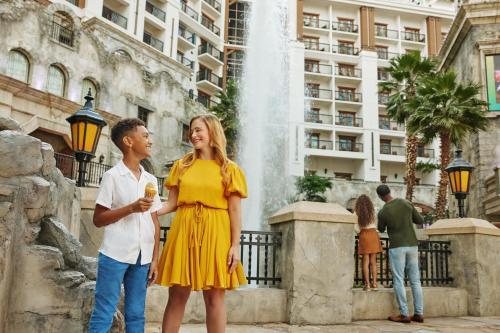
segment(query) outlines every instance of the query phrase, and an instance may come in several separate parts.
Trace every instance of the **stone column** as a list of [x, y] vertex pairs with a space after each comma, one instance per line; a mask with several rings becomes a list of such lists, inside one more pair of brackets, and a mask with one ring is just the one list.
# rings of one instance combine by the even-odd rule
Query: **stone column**
[[375, 33], [374, 12], [374, 8], [370, 7], [362, 6], [360, 9], [360, 18], [361, 40], [361, 48], [364, 50], [375, 50]]
[[288, 297], [286, 313], [287, 321], [291, 324], [338, 324], [351, 322], [352, 316], [352, 292], [354, 268], [354, 224], [356, 220], [355, 216], [338, 204], [309, 202], [297, 202], [282, 209], [270, 218], [269, 222], [273, 230], [282, 232], [282, 246], [279, 266], [281, 271], [282, 281], [282, 288], [288, 292]]
[[439, 220], [425, 231], [431, 240], [444, 240], [451, 241], [451, 255], [449, 259], [449, 266], [450, 274], [454, 279], [454, 283], [457, 287], [466, 289], [468, 294], [468, 309], [469, 315], [478, 316], [500, 316], [500, 267], [499, 263], [500, 243], [500, 230], [487, 221], [473, 218], [463, 218], [461, 219], [451, 219]]
[[302, 41], [303, 35], [303, 0], [296, 0], [296, 9], [297, 13], [296, 24], [296, 35], [297, 40]]
[[432, 17], [430, 16], [426, 18], [427, 36], [428, 56], [431, 57], [437, 56], [439, 52], [441, 44], [441, 20], [437, 17]]

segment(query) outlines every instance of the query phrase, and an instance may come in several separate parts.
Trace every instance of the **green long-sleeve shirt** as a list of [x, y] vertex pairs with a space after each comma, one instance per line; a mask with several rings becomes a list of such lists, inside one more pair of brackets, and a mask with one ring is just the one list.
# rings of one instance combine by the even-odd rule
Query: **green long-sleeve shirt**
[[413, 246], [417, 246], [418, 242], [416, 236], [412, 223], [419, 224], [423, 224], [423, 219], [421, 216], [410, 202], [404, 199], [396, 198], [385, 204], [378, 214], [378, 230], [385, 233], [386, 227], [389, 238], [390, 248]]

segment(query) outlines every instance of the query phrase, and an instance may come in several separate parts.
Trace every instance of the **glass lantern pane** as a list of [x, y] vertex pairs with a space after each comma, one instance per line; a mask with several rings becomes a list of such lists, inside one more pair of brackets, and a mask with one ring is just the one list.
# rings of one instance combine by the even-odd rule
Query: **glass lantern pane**
[[460, 174], [461, 176], [461, 186], [460, 191], [465, 193], [466, 191], [467, 193], [468, 187], [469, 175], [469, 171], [465, 170], [461, 170]]
[[458, 170], [453, 173], [455, 180], [456, 187], [455, 188], [456, 192], [460, 192], [461, 190], [461, 186], [460, 171]]
[[455, 172], [451, 172], [449, 173], [450, 185], [452, 193], [455, 193], [457, 186], [456, 188], [455, 175], [454, 177]]

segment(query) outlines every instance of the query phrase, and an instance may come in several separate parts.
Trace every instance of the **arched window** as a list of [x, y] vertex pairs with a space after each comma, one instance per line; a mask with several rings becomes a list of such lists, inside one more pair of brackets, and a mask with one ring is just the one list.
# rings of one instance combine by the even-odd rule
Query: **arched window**
[[74, 39], [74, 33], [73, 22], [69, 15], [63, 12], [56, 12], [53, 16], [51, 31], [51, 37], [58, 42], [72, 47]]
[[17, 50], [11, 50], [9, 53], [7, 73], [8, 76], [27, 83], [28, 82], [30, 65], [29, 61], [26, 55], [21, 52]]
[[86, 101], [84, 97], [88, 94], [90, 88], [91, 95], [94, 99], [93, 103], [95, 107], [97, 106], [98, 96], [98, 92], [97, 85], [95, 84], [93, 80], [86, 78], [82, 80], [82, 89], [81, 102], [83, 105]]
[[49, 68], [47, 86], [47, 91], [52, 94], [60, 96], [64, 96], [65, 90], [66, 78], [64, 73], [59, 67], [55, 65], [51, 65]]

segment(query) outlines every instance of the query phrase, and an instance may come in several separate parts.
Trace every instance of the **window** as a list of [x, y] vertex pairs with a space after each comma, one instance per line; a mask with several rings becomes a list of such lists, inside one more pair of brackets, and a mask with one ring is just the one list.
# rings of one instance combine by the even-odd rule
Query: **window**
[[345, 18], [340, 18], [339, 16], [338, 21], [339, 31], [350, 32], [357, 32], [354, 28], [354, 21], [353, 19]]
[[339, 151], [355, 151], [355, 137], [347, 136], [339, 136], [338, 143], [339, 141]]
[[56, 65], [51, 65], [49, 68], [47, 86], [47, 90], [49, 93], [63, 97], [65, 93], [66, 79], [64, 72]]
[[305, 71], [310, 72], [319, 73], [319, 61], [317, 60], [306, 59], [305, 62]]
[[319, 37], [307, 36], [303, 36], [303, 41], [306, 49], [321, 51], [325, 51], [325, 50], [322, 44], [321, 46], [319, 42]]
[[388, 47], [386, 46], [381, 46], [377, 45], [375, 47], [377, 54], [378, 58], [387, 60], [389, 57], [388, 51]]
[[318, 123], [322, 123], [322, 120], [320, 120], [320, 109], [318, 108], [311, 108], [307, 114], [306, 115], [306, 121], [311, 122]]
[[306, 83], [306, 91], [308, 92], [307, 96], [315, 98], [320, 98], [320, 84], [312, 83]]
[[382, 175], [380, 176], [381, 182], [382, 183], [386, 183], [387, 181], [387, 176], [386, 175]]
[[380, 81], [387, 81], [389, 79], [389, 75], [386, 70], [385, 68], [378, 68], [377, 71], [377, 79]]
[[307, 13], [303, 13], [303, 25], [307, 27], [319, 28], [319, 14]]
[[62, 44], [72, 47], [73, 45], [74, 34], [73, 31], [73, 23], [70, 17], [65, 13], [61, 12], [57, 12], [53, 15], [53, 19], [51, 29], [51, 38], [56, 41]]
[[350, 126], [355, 126], [355, 113], [342, 111], [339, 111], [339, 115], [337, 125]]
[[414, 28], [405, 27], [404, 35], [404, 39], [409, 41], [413, 41], [417, 42], [421, 41], [420, 38], [420, 29]]
[[151, 111], [147, 109], [140, 106], [138, 106], [138, 118], [144, 122], [146, 126], [147, 128], [148, 126], [148, 119], [151, 112]]
[[249, 5], [244, 2], [237, 2], [230, 4], [229, 9], [228, 35], [228, 42], [231, 44], [242, 45], [246, 44], [246, 36], [247, 26], [246, 28], [249, 9]]
[[376, 36], [380, 37], [384, 37], [386, 38], [388, 37], [388, 33], [387, 24], [379, 23], [375, 23], [375, 28]]
[[346, 64], [340, 64], [339, 62], [338, 67], [338, 75], [343, 76], [354, 77], [355, 75], [355, 67], [354, 65]]
[[308, 139], [309, 143], [309, 148], [319, 149], [319, 142], [320, 144], [319, 135], [320, 137], [319, 133], [312, 133], [310, 134]]
[[339, 41], [338, 48], [338, 52], [341, 54], [354, 55], [354, 42], [346, 41]]
[[11, 50], [9, 53], [7, 75], [13, 78], [23, 82], [28, 83], [29, 76], [30, 64], [28, 58], [21, 52], [17, 50]]
[[182, 135], [181, 142], [184, 144], [190, 144], [190, 128], [188, 124], [182, 123]]
[[235, 50], [230, 53], [228, 53], [227, 58], [227, 77], [228, 79], [232, 79], [236, 81], [240, 79], [242, 77], [243, 73], [243, 65], [244, 51], [240, 50]]
[[211, 105], [211, 96], [208, 94], [202, 91], [198, 90], [198, 102], [200, 103], [207, 108], [209, 108]]
[[390, 155], [392, 150], [391, 147], [391, 140], [384, 139], [380, 139], [380, 152], [381, 154], [385, 154]]
[[350, 181], [352, 179], [352, 175], [351, 173], [347, 173], [335, 172], [335, 178], [340, 179], [342, 179]]
[[94, 106], [97, 106], [97, 96], [98, 92], [96, 84], [91, 80], [86, 78], [82, 82], [82, 90], [81, 103], [83, 104], [86, 102], [85, 97], [89, 92], [90, 89], [91, 96], [94, 98]]
[[355, 88], [345, 87], [338, 87], [338, 90], [337, 99], [343, 101], [357, 102], [358, 100], [355, 92]]

